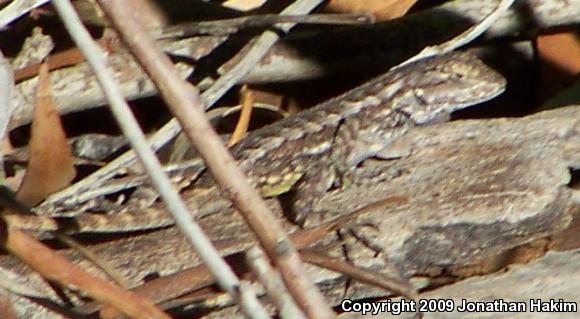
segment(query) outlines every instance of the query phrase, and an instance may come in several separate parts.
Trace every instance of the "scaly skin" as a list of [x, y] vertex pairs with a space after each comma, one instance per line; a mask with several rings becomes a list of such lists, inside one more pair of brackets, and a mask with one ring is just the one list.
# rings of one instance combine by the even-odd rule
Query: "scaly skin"
[[[274, 197], [296, 189], [295, 210], [301, 213], [295, 215], [295, 221], [305, 225], [320, 219], [310, 211], [319, 195], [340, 182], [340, 178], [362, 161], [370, 157], [389, 158], [394, 156], [386, 150], [391, 143], [414, 127], [447, 119], [451, 112], [492, 99], [504, 91], [505, 80], [473, 55], [455, 52], [419, 61], [390, 71], [352, 90], [309, 109], [252, 132], [231, 151], [239, 164], [264, 197]], [[113, 215], [84, 215], [66, 220], [68, 232], [110, 232], [148, 229], [171, 225], [174, 221], [162, 209], [150, 208], [133, 213], [129, 211]], [[200, 217], [210, 214], [228, 203], [208, 171], [190, 185], [190, 190], [184, 195], [195, 214]], [[12, 227], [40, 231], [46, 231], [62, 228], [56, 221], [46, 217], [6, 216], [6, 220]]]

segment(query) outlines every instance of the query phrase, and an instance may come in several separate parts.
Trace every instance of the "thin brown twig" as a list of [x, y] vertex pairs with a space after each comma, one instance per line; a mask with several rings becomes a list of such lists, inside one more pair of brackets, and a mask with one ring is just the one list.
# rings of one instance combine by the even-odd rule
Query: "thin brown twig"
[[[253, 318], [268, 318], [268, 315], [253, 293], [244, 292], [239, 280], [224, 261], [198, 224], [191, 217], [188, 208], [179, 196], [168, 178], [163, 172], [160, 164], [154, 153], [147, 144], [145, 137], [122, 95], [118, 86], [107, 66], [103, 53], [93, 40], [88, 32], [84, 27], [69, 0], [53, 0], [53, 4], [61, 18], [68, 32], [86, 57], [96, 76], [109, 102], [110, 107], [121, 129], [140, 159], [156, 189], [160, 194], [167, 206], [168, 210], [176, 221], [176, 224], [196, 250], [200, 257], [212, 272], [222, 287], [240, 301], [241, 307], [247, 315]], [[132, 18], [133, 14], [123, 10], [120, 19], [129, 22], [133, 28], [141, 31], [141, 25]], [[112, 311], [103, 308], [103, 313]], [[243, 300], [239, 296], [244, 296]]]
[[7, 232], [7, 236], [4, 248], [43, 276], [64, 286], [82, 290], [95, 299], [105, 304], [113, 306], [128, 316], [135, 318], [169, 318], [153, 304], [147, 300], [139, 297], [134, 293], [126, 291], [86, 272], [71, 263], [63, 257], [55, 253], [46, 246], [27, 235], [15, 229], [11, 229]]
[[304, 260], [310, 264], [346, 275], [361, 282], [373, 285], [411, 299], [416, 299], [417, 296], [412, 287], [408, 282], [403, 282], [394, 278], [390, 278], [380, 273], [375, 272], [359, 268], [344, 261], [329, 257], [312, 250], [302, 250], [301, 255]]
[[[143, 68], [157, 86], [161, 95], [166, 101], [168, 106], [179, 121], [184, 131], [203, 157], [219, 184], [238, 209], [253, 230], [270, 258], [279, 269], [290, 292], [300, 306], [310, 318], [333, 318], [334, 314], [320, 292], [306, 276], [296, 250], [293, 246], [280, 223], [271, 212], [256, 190], [252, 187], [227, 150], [205, 116], [202, 103], [197, 89], [181, 79], [175, 70], [171, 61], [162, 51], [156, 42], [139, 25], [131, 16], [131, 6], [121, 1], [109, 0], [99, 1], [103, 10]], [[237, 292], [230, 292], [234, 299], [238, 300]]]

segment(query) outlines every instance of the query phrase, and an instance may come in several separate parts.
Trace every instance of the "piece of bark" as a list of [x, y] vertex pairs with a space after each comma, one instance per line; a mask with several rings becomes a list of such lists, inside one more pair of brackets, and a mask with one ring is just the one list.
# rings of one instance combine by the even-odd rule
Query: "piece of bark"
[[[471, 278], [456, 284], [440, 288], [420, 295], [420, 299], [451, 300], [455, 310], [451, 312], [424, 312], [422, 319], [453, 319], [457, 318], [500, 319], [512, 319], [577, 318], [577, 312], [562, 312], [558, 313], [536, 312], [530, 312], [530, 300], [540, 300], [547, 303], [552, 299], [557, 302], [561, 300], [578, 304], [580, 300], [580, 270], [577, 266], [580, 262], [580, 249], [562, 252], [551, 252], [527, 265], [519, 265], [513, 266], [506, 272]], [[457, 310], [462, 304], [462, 299], [468, 302], [493, 301], [501, 299], [505, 302], [523, 302], [526, 306], [526, 312], [458, 312]], [[383, 319], [391, 318], [404, 319], [416, 318], [414, 313], [403, 313], [397, 316], [385, 311], [376, 315], [353, 313], [343, 313], [337, 318], [344, 319], [366, 318]]]
[[[358, 265], [384, 272], [388, 275], [402, 273], [409, 276], [439, 273], [472, 265], [516, 247], [558, 232], [567, 226], [573, 214], [580, 209], [571, 196], [574, 190], [569, 188], [570, 167], [580, 167], [580, 105], [521, 118], [459, 121], [414, 130], [397, 143], [410, 146], [411, 155], [393, 161], [367, 161], [359, 173], [380, 171], [393, 173], [391, 177], [333, 191], [322, 197], [320, 206], [338, 216], [391, 196], [406, 198], [406, 203], [375, 207], [351, 221], [342, 233], [349, 259]], [[164, 275], [198, 264], [198, 259], [175, 229], [171, 228], [96, 245], [91, 248], [136, 284], [142, 282], [143, 277], [152, 273]], [[236, 212], [226, 210], [199, 220], [202, 226], [226, 255], [236, 252], [253, 243], [251, 235]], [[312, 278], [321, 283], [324, 291], [335, 304], [345, 297], [356, 298], [383, 296], [386, 292], [357, 283], [351, 283], [346, 291], [343, 285], [346, 281], [340, 275], [310, 267]], [[11, 257], [3, 257], [0, 262], [7, 269], [25, 271]], [[338, 245], [336, 249], [326, 252], [338, 258], [344, 250]], [[364, 244], [350, 235], [350, 229], [366, 240]], [[70, 258], [84, 265], [89, 265], [73, 253]], [[330, 234], [325, 244], [331, 243], [336, 234]], [[275, 201], [270, 201], [279, 214], [280, 208]], [[297, 228], [287, 224], [290, 230]]]
[[[59, 113], [64, 114], [96, 107], [104, 104], [105, 100], [100, 87], [88, 65], [84, 62], [72, 67], [56, 70], [50, 73], [54, 98], [57, 104]], [[113, 71], [125, 97], [130, 100], [154, 95], [155, 91], [153, 86], [133, 59], [126, 54], [112, 54], [109, 59], [109, 65]], [[37, 86], [37, 77], [17, 83], [13, 102], [15, 106], [11, 128], [27, 123], [31, 120], [33, 99], [34, 93]], [[177, 68], [185, 78], [193, 69], [185, 64], [177, 64]]]
[[380, 247], [384, 258], [396, 263], [408, 274], [429, 273], [433, 267], [451, 267], [466, 264], [560, 230], [571, 221], [572, 191], [567, 185], [570, 181], [569, 167], [577, 166], [580, 158], [580, 110], [576, 107], [574, 116], [568, 120], [562, 117], [537, 119], [540, 115], [518, 120], [514, 119], [489, 120], [485, 126], [481, 121], [463, 121], [420, 129], [396, 142], [412, 148], [412, 155], [400, 161], [394, 161], [388, 169], [400, 172], [401, 176], [391, 180], [387, 184], [371, 183], [362, 187], [358, 193], [346, 190], [325, 206], [333, 212], [349, 205], [343, 199], [360, 204], [367, 197], [377, 199], [388, 194], [409, 198], [408, 204], [388, 210], [388, 215], [380, 210], [375, 214], [367, 213], [360, 219], [370, 221], [374, 226], [360, 230], [374, 247]]

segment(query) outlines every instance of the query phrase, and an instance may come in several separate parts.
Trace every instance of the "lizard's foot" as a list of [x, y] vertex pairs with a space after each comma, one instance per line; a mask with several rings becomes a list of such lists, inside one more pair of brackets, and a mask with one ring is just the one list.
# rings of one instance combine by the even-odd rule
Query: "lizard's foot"
[[344, 234], [348, 233], [359, 242], [363, 244], [366, 247], [374, 252], [377, 257], [384, 249], [379, 245], [375, 244], [379, 229], [376, 225], [369, 223], [359, 223], [350, 226], [347, 228], [342, 230], [343, 235]]
[[323, 209], [320, 209], [318, 204], [322, 196], [332, 188], [336, 181], [336, 171], [333, 165], [323, 160], [318, 163], [305, 174], [302, 177], [294, 186], [294, 191], [289, 210], [291, 221], [303, 227], [315, 226], [328, 219], [329, 213]]
[[292, 208], [292, 221], [302, 227], [314, 227], [319, 225], [333, 218], [333, 214], [329, 211], [316, 208], [318, 199], [310, 199], [310, 201], [303, 199], [297, 199]]

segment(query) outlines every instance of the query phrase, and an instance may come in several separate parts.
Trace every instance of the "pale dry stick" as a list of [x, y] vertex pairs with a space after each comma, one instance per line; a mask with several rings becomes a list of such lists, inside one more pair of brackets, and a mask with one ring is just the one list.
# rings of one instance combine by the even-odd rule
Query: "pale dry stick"
[[14, 79], [12, 70], [8, 62], [0, 50], [0, 141], [4, 139], [9, 122], [13, 107], [11, 99], [13, 93], [14, 85]]
[[31, 10], [40, 6], [50, 1], [48, 0], [14, 0], [4, 8], [0, 12], [0, 29], [2, 29], [15, 20], [27, 13]]
[[[14, 108], [11, 98], [14, 90], [14, 76], [10, 64], [6, 59], [0, 50], [0, 142], [2, 145], [8, 133], [7, 129], [9, 124], [10, 118]], [[5, 179], [4, 162], [4, 154], [0, 154], [0, 185], [4, 184]], [[1, 197], [0, 202], [4, 201]]]
[[[266, 31], [246, 45], [234, 59], [242, 56], [238, 62], [227, 72], [217, 79], [211, 87], [203, 93], [201, 97], [205, 108], [208, 108], [216, 102], [244, 76], [249, 73], [252, 69], [263, 57], [279, 38], [277, 33], [270, 31]], [[62, 203], [69, 199], [66, 205], [76, 204], [75, 197], [76, 195], [94, 187], [99, 186], [107, 180], [116, 175], [120, 168], [127, 166], [134, 162], [135, 158], [135, 153], [131, 150], [121, 155], [111, 162], [82, 180], [59, 192], [50, 196], [45, 201], [43, 205], [48, 206], [52, 204]], [[176, 136], [181, 130], [177, 119], [172, 119], [153, 135], [149, 140], [149, 145], [156, 151]], [[297, 0], [281, 12], [281, 14], [306, 14], [322, 3], [322, 0]], [[288, 32], [294, 24], [286, 23], [279, 28], [285, 32]]]
[[[245, 52], [240, 60], [218, 79], [214, 83], [210, 88], [203, 93], [202, 99], [206, 107], [213, 104], [227, 92], [232, 86], [236, 84], [258, 64], [268, 51], [276, 42], [279, 38], [278, 34], [272, 31], [265, 31], [259, 36], [253, 39], [239, 51]], [[296, 0], [279, 14], [283, 15], [300, 14], [305, 14], [311, 11], [323, 2], [322, 0]], [[277, 25], [278, 29], [284, 32], [288, 32], [296, 24], [288, 23]], [[237, 55], [234, 59], [238, 58]]]
[[[179, 121], [190, 141], [194, 144], [221, 188], [237, 208], [254, 233], [272, 261], [279, 269], [290, 292], [305, 313], [311, 318], [335, 318], [334, 313], [312, 281], [307, 277], [297, 252], [281, 224], [271, 212], [268, 206], [240, 169], [205, 116], [201, 100], [197, 89], [181, 78], [168, 57], [154, 40], [132, 17], [130, 4], [115, 0], [100, 0], [99, 4], [118, 32], [120, 37], [155, 84], [168, 106]], [[239, 297], [236, 292], [227, 290], [237, 301]]]
[[[153, 184], [165, 202], [169, 211], [175, 219], [178, 226], [195, 248], [200, 257], [212, 272], [221, 286], [233, 296], [238, 296], [240, 287], [238, 279], [204, 234], [200, 226], [192, 220], [187, 207], [173, 188], [172, 184], [162, 170], [155, 153], [148, 147], [146, 139], [123, 97], [117, 84], [107, 67], [103, 53], [99, 47], [93, 40], [85, 28], [68, 0], [55, 0], [53, 3], [67, 30], [91, 66], [110, 103], [111, 110], [115, 116], [119, 125], [150, 176]], [[255, 295], [251, 297], [247, 295], [240, 306], [249, 317], [256, 318], [269, 318], [268, 314], [259, 303]], [[126, 16], [121, 18], [129, 21], [133, 21]]]
[[441, 44], [424, 48], [421, 52], [400, 64], [396, 67], [399, 67], [421, 59], [450, 52], [469, 43], [482, 34], [487, 30], [508, 10], [515, 0], [501, 0], [497, 7], [488, 15], [478, 23], [452, 39]]
[[[146, 174], [140, 174], [135, 176], [130, 176], [111, 180], [111, 181], [101, 186], [85, 191], [74, 198], [80, 203], [86, 203], [92, 199], [111, 194], [116, 193], [147, 184], [148, 180]], [[176, 184], [180, 182], [183, 176], [183, 172], [187, 170], [187, 180], [194, 180], [205, 170], [205, 166], [202, 160], [198, 158], [168, 165], [164, 165], [163, 169], [165, 173], [171, 176], [180, 176], [176, 182]], [[69, 212], [71, 210], [67, 206], [65, 211]], [[81, 210], [76, 210], [81, 214], [84, 212]]]
[[299, 309], [290, 295], [289, 295], [280, 275], [275, 269], [273, 269], [269, 261], [260, 248], [255, 246], [247, 250], [246, 257], [247, 263], [252, 271], [263, 285], [268, 295], [279, 310], [279, 316], [284, 319], [301, 319], [306, 318], [303, 312]]

